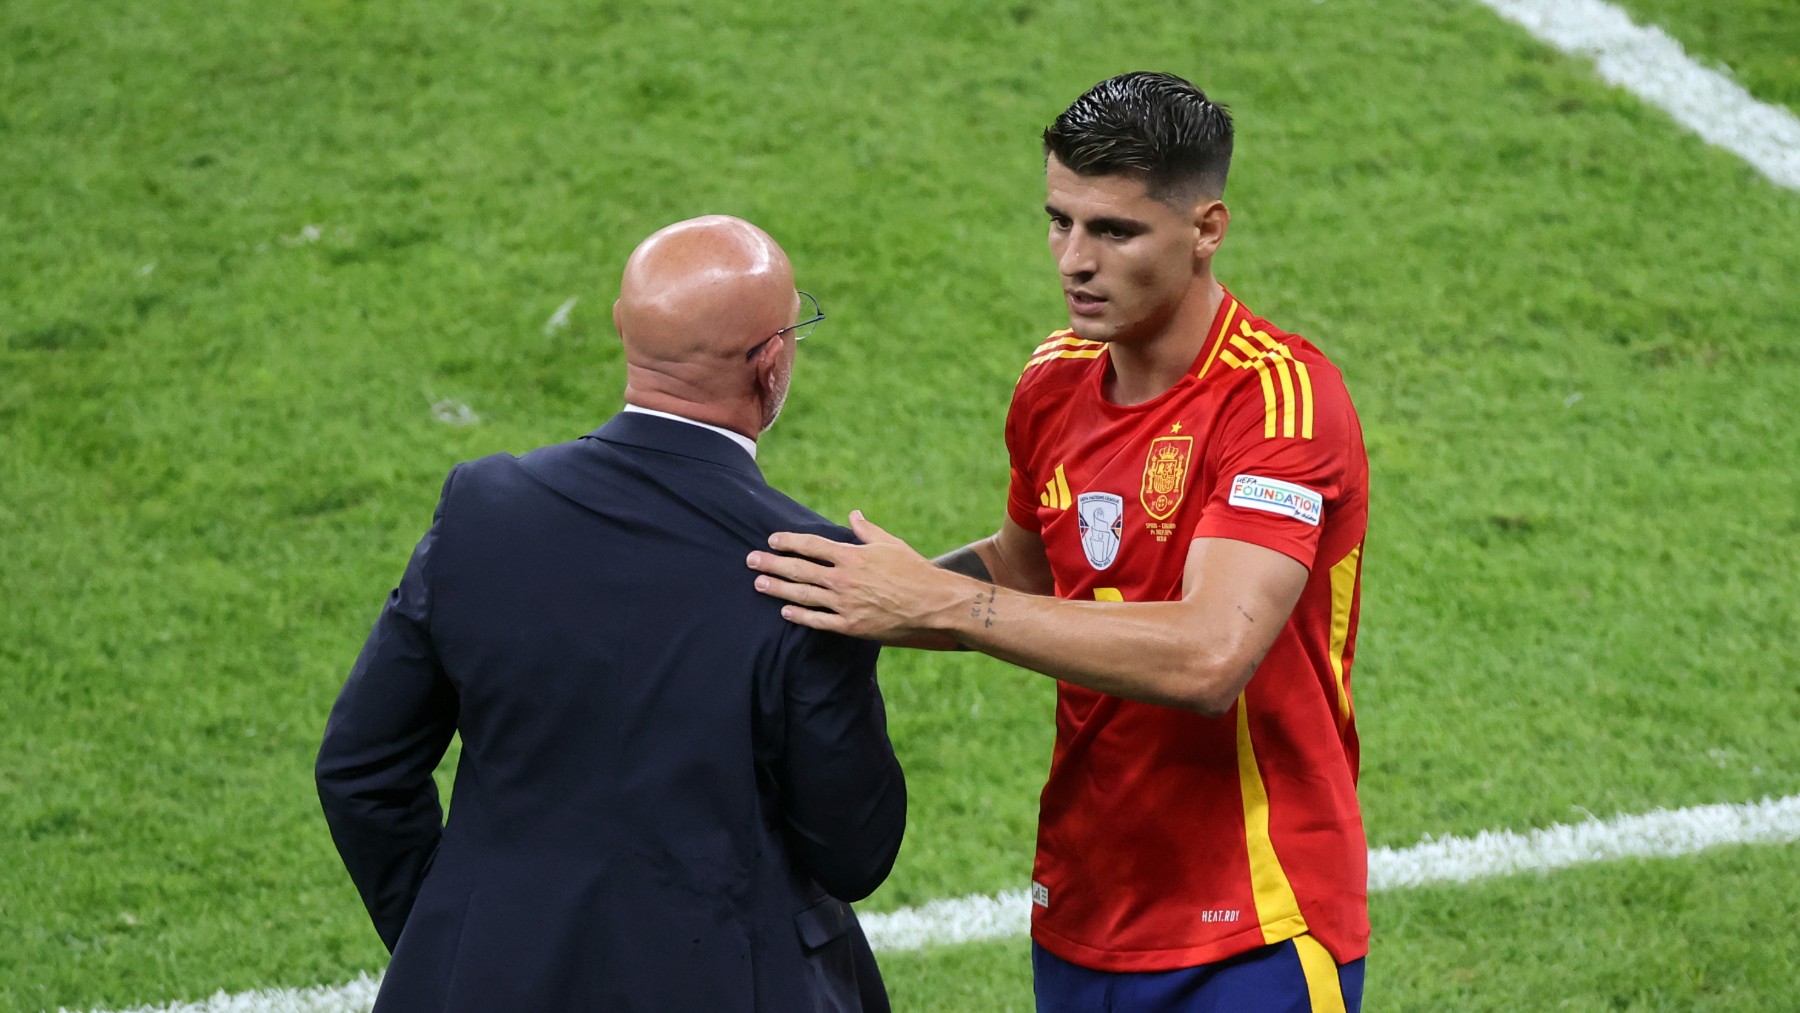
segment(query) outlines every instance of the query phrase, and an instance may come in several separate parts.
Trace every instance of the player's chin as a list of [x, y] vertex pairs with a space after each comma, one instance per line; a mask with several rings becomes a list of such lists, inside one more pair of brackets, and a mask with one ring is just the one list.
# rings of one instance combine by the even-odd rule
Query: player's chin
[[1112, 340], [1119, 328], [1103, 318], [1075, 316], [1070, 317], [1070, 329], [1076, 337], [1086, 341], [1107, 342]]

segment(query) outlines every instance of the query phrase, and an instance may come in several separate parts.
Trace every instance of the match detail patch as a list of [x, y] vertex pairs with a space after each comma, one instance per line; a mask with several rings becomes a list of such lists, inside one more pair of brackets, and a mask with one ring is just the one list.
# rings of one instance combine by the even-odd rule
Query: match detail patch
[[1094, 569], [1103, 570], [1109, 567], [1117, 557], [1122, 538], [1124, 502], [1120, 495], [1098, 492], [1084, 492], [1078, 498], [1078, 518], [1083, 552]]
[[1229, 500], [1230, 505], [1283, 515], [1313, 526], [1319, 526], [1322, 516], [1323, 498], [1319, 493], [1295, 484], [1248, 474], [1240, 474], [1233, 479]]
[[1038, 906], [1049, 908], [1049, 891], [1047, 887], [1034, 880], [1031, 884], [1030, 894], [1032, 903]]

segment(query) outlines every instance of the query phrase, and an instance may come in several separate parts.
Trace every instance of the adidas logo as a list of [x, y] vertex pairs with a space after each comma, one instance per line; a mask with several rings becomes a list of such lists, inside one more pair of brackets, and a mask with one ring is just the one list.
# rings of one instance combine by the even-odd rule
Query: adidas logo
[[1051, 509], [1066, 510], [1073, 504], [1063, 465], [1058, 464], [1054, 471], [1054, 478], [1046, 484], [1044, 492], [1040, 493], [1040, 504]]

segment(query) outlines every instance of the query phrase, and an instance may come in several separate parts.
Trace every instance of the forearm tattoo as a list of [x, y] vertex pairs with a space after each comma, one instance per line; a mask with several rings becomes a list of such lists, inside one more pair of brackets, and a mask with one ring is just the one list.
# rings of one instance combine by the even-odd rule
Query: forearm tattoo
[[997, 613], [995, 607], [998, 588], [993, 585], [977, 593], [971, 606], [971, 612], [970, 619], [975, 620], [981, 620], [984, 628], [993, 626]]

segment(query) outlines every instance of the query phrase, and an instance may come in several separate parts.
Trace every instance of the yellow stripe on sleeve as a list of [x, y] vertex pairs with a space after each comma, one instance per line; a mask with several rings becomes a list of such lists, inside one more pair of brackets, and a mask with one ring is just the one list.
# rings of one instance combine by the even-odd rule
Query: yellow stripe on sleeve
[[1245, 335], [1254, 338], [1268, 349], [1272, 353], [1290, 358], [1294, 358], [1290, 348], [1284, 343], [1276, 341], [1265, 331], [1250, 328], [1247, 321], [1242, 328]]
[[1300, 437], [1306, 439], [1313, 439], [1314, 404], [1309, 372], [1305, 363], [1295, 360], [1295, 369], [1299, 383], [1302, 418]]
[[[1286, 344], [1277, 341], [1264, 331], [1251, 328], [1247, 320], [1240, 324], [1240, 334], [1233, 334], [1220, 341], [1216, 354], [1218, 359], [1234, 369], [1255, 368], [1258, 372], [1265, 399], [1265, 438], [1273, 438], [1278, 434], [1287, 437], [1314, 438], [1314, 400], [1310, 372], [1305, 363], [1294, 357]], [[1273, 373], [1279, 373], [1280, 391], [1275, 390]]]
[[1295, 390], [1288, 359], [1278, 356], [1272, 356], [1276, 371], [1279, 375], [1283, 405], [1281, 435], [1292, 438], [1296, 431], [1296, 417]]
[[1265, 355], [1264, 350], [1258, 348], [1239, 335], [1232, 335], [1229, 340], [1231, 344], [1241, 352], [1247, 360], [1255, 360]]
[[1254, 903], [1265, 944], [1273, 944], [1306, 932], [1307, 926], [1288, 878], [1274, 850], [1269, 829], [1269, 804], [1249, 731], [1247, 696], [1241, 692], [1236, 702], [1237, 722], [1237, 755], [1247, 848]]
[[[1313, 435], [1313, 398], [1309, 372], [1305, 363], [1299, 360], [1285, 343], [1277, 341], [1264, 331], [1249, 329], [1247, 322], [1244, 326], [1246, 336], [1254, 338], [1266, 348], [1270, 356], [1277, 358], [1277, 368], [1282, 371], [1283, 391], [1287, 396], [1282, 429], [1283, 436], [1311, 439]], [[1290, 386], [1288, 372], [1291, 367], [1295, 386]], [[1299, 414], [1298, 429], [1295, 424], [1296, 410]]]
[[1265, 438], [1273, 438], [1276, 434], [1277, 397], [1269, 369], [1265, 360], [1258, 357], [1250, 363], [1255, 369], [1260, 380], [1265, 400]]

